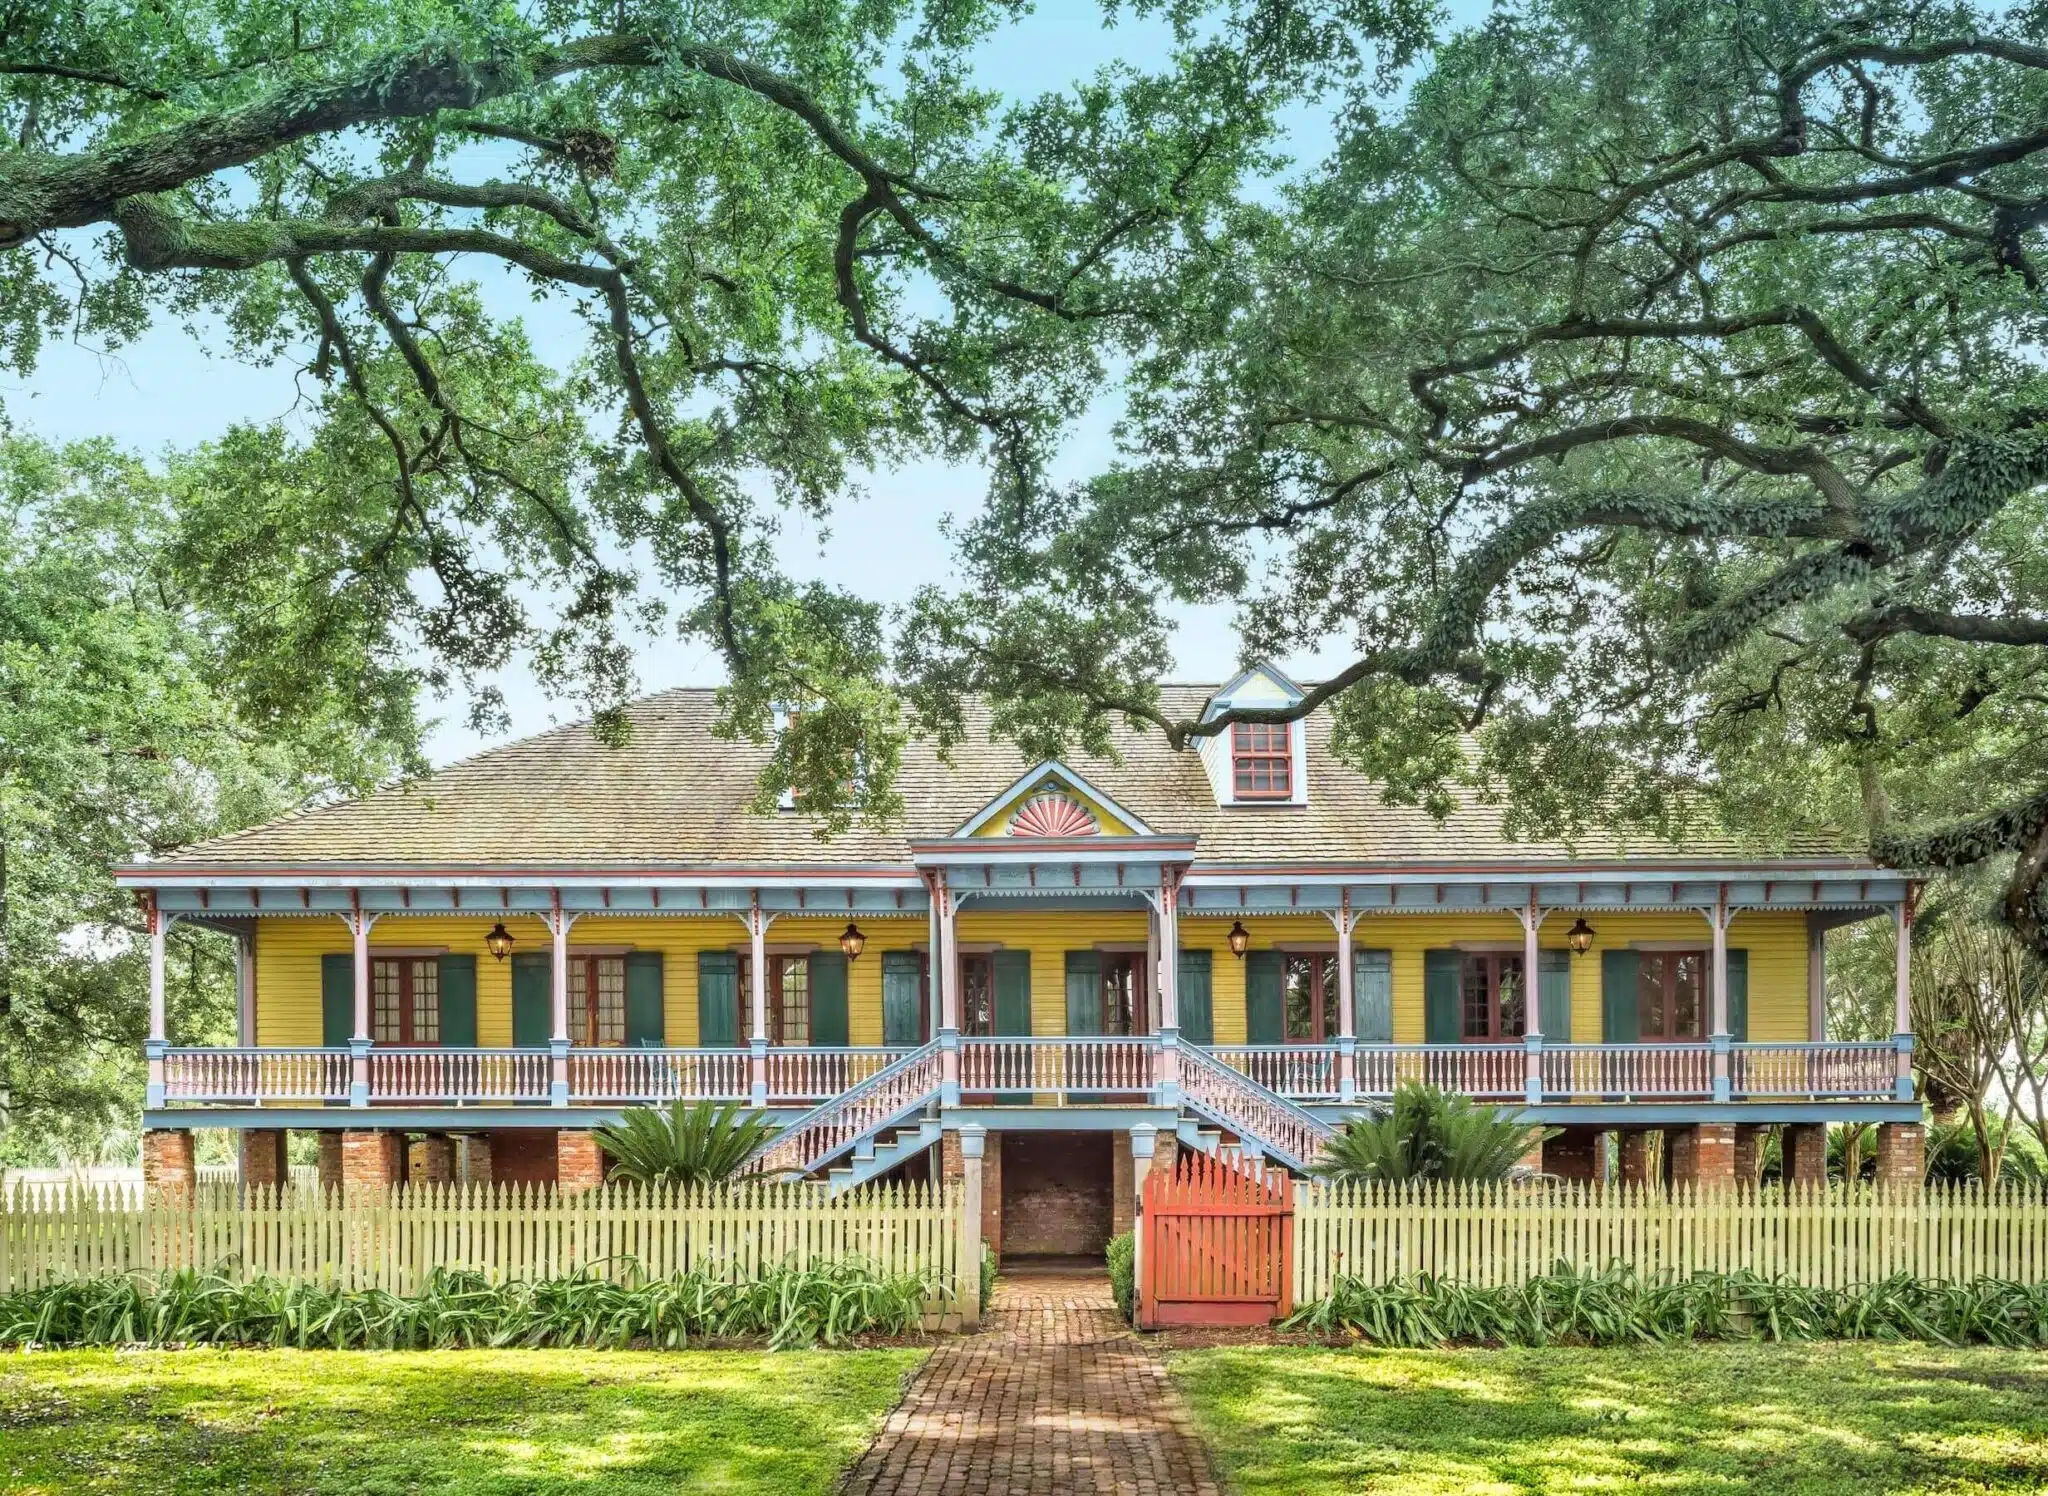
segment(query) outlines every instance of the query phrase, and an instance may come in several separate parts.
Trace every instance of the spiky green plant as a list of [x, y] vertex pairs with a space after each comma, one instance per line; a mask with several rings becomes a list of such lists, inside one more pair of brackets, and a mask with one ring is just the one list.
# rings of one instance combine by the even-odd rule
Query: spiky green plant
[[619, 1123], [596, 1129], [596, 1140], [611, 1160], [610, 1173], [615, 1177], [644, 1185], [695, 1185], [721, 1182], [735, 1173], [758, 1148], [772, 1138], [777, 1128], [759, 1114], [745, 1115], [739, 1103], [714, 1104], [703, 1100], [690, 1105], [679, 1099], [666, 1107], [637, 1107], [624, 1112]]
[[1514, 1123], [1493, 1107], [1417, 1082], [1399, 1086], [1385, 1115], [1354, 1120], [1328, 1145], [1313, 1172], [1326, 1179], [1399, 1181], [1433, 1179], [1485, 1181], [1503, 1179], [1530, 1150], [1558, 1130]]

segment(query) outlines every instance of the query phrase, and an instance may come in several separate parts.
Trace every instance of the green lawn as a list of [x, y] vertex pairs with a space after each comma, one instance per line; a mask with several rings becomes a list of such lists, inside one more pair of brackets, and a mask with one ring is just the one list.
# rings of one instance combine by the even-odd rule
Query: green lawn
[[824, 1493], [859, 1453], [923, 1352], [653, 1353], [550, 1351], [379, 1353], [259, 1351], [91, 1352], [0, 1355], [0, 1490], [11, 1492], [297, 1492], [403, 1496], [411, 1492], [490, 1493]]
[[1280, 1348], [1188, 1352], [1172, 1358], [1172, 1373], [1193, 1403], [1198, 1422], [1242, 1496], [1355, 1492], [1407, 1496], [1424, 1493], [1599, 1492], [1970, 1493], [2048, 1491], [2048, 1357], [2021, 1352], [1858, 1345], [1780, 1347], [1724, 1345], [1662, 1350], [1375, 1351]]

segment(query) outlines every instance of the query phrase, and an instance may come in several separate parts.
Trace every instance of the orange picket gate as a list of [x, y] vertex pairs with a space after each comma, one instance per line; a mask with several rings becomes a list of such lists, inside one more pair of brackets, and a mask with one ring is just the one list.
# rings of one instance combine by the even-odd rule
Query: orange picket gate
[[1261, 1325], [1290, 1312], [1293, 1271], [1293, 1189], [1286, 1171], [1190, 1151], [1182, 1154], [1172, 1171], [1151, 1174], [1143, 1185], [1137, 1320], [1141, 1327]]

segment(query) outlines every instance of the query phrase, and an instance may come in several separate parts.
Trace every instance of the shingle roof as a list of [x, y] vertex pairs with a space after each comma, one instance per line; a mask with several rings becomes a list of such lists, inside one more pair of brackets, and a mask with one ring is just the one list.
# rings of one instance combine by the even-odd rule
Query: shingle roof
[[[316, 868], [322, 865], [475, 865], [483, 868], [727, 864], [908, 864], [909, 842], [947, 836], [1031, 766], [1011, 744], [989, 740], [986, 710], [970, 709], [968, 737], [946, 764], [926, 742], [906, 746], [900, 781], [905, 816], [887, 831], [857, 828], [828, 841], [818, 840], [811, 822], [790, 811], [764, 817], [748, 809], [768, 746], [714, 737], [715, 692], [684, 687], [648, 697], [629, 706], [629, 745], [607, 748], [582, 724], [560, 728], [459, 761], [419, 782], [311, 810], [179, 851], [166, 864]], [[1556, 842], [1509, 842], [1499, 808], [1469, 804], [1440, 824], [1418, 808], [1384, 804], [1378, 786], [1330, 757], [1328, 715], [1318, 713], [1306, 722], [1310, 802], [1305, 806], [1217, 807], [1197, 752], [1170, 752], [1159, 734], [1120, 727], [1114, 734], [1118, 762], [1076, 755], [1068, 765], [1165, 835], [1198, 836], [1198, 862], [1564, 861], [1622, 856], [1756, 859], [1759, 849], [1721, 840], [1676, 845], [1610, 835], [1572, 847]], [[1175, 715], [1197, 716], [1213, 686], [1163, 686], [1162, 707]], [[1805, 845], [1798, 855], [1827, 855], [1840, 849]]]

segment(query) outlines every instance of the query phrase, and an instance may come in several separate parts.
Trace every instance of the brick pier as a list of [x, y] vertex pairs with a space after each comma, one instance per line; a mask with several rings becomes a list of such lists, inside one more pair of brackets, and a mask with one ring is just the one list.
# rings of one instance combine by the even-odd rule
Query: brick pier
[[1163, 1363], [1117, 1318], [1105, 1278], [1098, 1272], [1055, 1273], [1024, 1270], [998, 1284], [985, 1333], [936, 1349], [866, 1455], [841, 1488], [845, 1496], [1140, 1496], [1220, 1496], [1220, 1486]]

